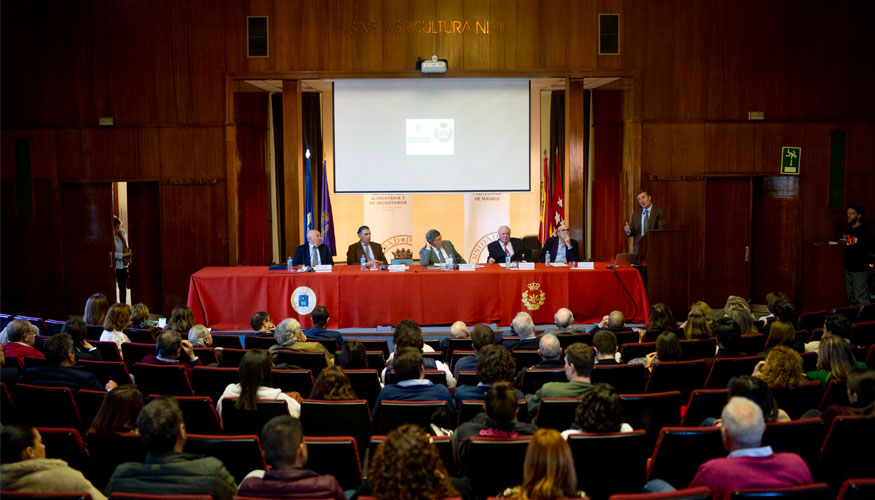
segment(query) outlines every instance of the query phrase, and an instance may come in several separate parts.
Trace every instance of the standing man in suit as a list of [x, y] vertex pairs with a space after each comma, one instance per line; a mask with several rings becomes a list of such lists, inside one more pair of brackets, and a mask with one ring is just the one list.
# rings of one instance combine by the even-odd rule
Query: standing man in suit
[[357, 233], [360, 241], [349, 246], [347, 254], [347, 265], [359, 264], [363, 254], [366, 260], [366, 264], [370, 267], [379, 266], [387, 262], [380, 244], [371, 242], [371, 232], [368, 226], [363, 225], [359, 228]]
[[498, 240], [491, 242], [487, 247], [489, 256], [488, 263], [500, 263], [505, 262], [506, 257], [510, 256], [511, 261], [519, 262], [520, 261], [527, 261], [531, 259], [531, 250], [524, 247], [522, 241], [518, 238], [511, 238], [511, 229], [507, 226], [501, 226], [498, 230]]
[[625, 233], [627, 237], [633, 237], [633, 245], [634, 253], [638, 254], [638, 247], [640, 239], [650, 230], [660, 230], [665, 229], [666, 223], [666, 217], [664, 208], [653, 206], [650, 193], [645, 190], [637, 192], [636, 198], [641, 208], [640, 210], [635, 210], [630, 221], [626, 221], [624, 228]]
[[443, 241], [441, 235], [436, 229], [432, 229], [427, 232], [425, 236], [427, 243], [420, 251], [420, 265], [427, 266], [434, 264], [440, 264], [446, 262], [452, 257], [454, 264], [462, 264], [466, 262], [456, 250], [449, 240]]
[[580, 262], [578, 244], [577, 240], [571, 239], [567, 226], [563, 223], [556, 230], [557, 236], [550, 237], [545, 242], [538, 259], [539, 262], [545, 262], [545, 253], [549, 250], [551, 257], [551, 262]]
[[323, 264], [333, 265], [334, 263], [328, 246], [322, 243], [322, 237], [320, 232], [316, 230], [309, 230], [307, 234], [308, 243], [301, 245], [296, 249], [293, 264], [295, 266], [303, 265], [312, 266]]

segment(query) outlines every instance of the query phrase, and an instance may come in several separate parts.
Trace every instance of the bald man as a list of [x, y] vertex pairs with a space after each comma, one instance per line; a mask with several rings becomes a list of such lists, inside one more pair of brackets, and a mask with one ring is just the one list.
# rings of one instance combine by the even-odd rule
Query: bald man
[[293, 263], [294, 266], [307, 265], [305, 266], [327, 265], [332, 265], [334, 264], [330, 249], [322, 241], [322, 237], [320, 232], [316, 230], [310, 230], [307, 234], [308, 243], [301, 245], [296, 249]]
[[556, 334], [579, 334], [586, 333], [586, 328], [583, 326], [574, 327], [574, 317], [572, 311], [567, 308], [560, 308], [554, 315], [554, 323], [557, 327], [547, 329], [545, 333]]
[[498, 230], [498, 240], [491, 242], [487, 247], [489, 256], [487, 262], [490, 263], [502, 263], [506, 262], [506, 257], [510, 256], [511, 262], [527, 261], [531, 260], [531, 250], [524, 247], [522, 241], [518, 238], [511, 238], [511, 229], [507, 226], [501, 226]]

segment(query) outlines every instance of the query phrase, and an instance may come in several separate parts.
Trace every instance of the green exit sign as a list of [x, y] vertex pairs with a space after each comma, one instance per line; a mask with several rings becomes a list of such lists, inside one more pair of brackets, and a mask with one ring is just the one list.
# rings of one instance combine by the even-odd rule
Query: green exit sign
[[801, 147], [782, 147], [781, 164], [781, 173], [784, 174], [798, 175], [800, 171]]

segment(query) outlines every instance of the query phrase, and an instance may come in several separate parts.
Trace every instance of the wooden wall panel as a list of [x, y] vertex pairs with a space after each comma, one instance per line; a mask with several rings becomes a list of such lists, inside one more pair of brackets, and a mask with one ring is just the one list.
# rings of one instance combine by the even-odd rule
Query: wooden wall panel
[[[442, 59], [446, 59], [452, 63], [458, 65], [458, 69], [466, 69], [464, 55], [465, 49], [462, 37], [456, 34], [449, 34], [443, 33], [436, 36], [436, 54]], [[437, 21], [444, 20], [458, 20], [463, 18], [465, 0], [440, 0], [435, 3], [434, 19]]]
[[585, 94], [583, 79], [568, 79], [566, 83], [565, 96], [565, 148], [566, 152], [564, 161], [565, 197], [567, 221], [571, 237], [581, 242], [585, 242], [586, 235], [583, 230], [586, 220], [587, 192], [587, 181], [589, 177], [584, 156], [585, 152], [584, 142], [589, 139], [588, 131], [584, 129], [585, 120], [583, 115]]
[[543, 64], [545, 68], [560, 68], [567, 67], [568, 53], [569, 49], [565, 35], [569, 30], [572, 23], [568, 9], [572, 0], [554, 0], [550, 9], [542, 10], [540, 18], [543, 43], [539, 46], [543, 53]]
[[593, 167], [591, 234], [592, 259], [598, 261], [610, 260], [618, 253], [623, 253], [626, 239], [622, 230], [625, 220], [625, 210], [620, 207], [622, 174], [623, 170], [622, 159], [624, 129], [623, 116], [623, 91], [601, 91], [597, 89], [592, 92], [593, 110], [593, 136], [592, 169]]
[[[641, 170], [650, 174], [661, 174], [668, 175], [671, 171], [671, 156], [673, 147], [674, 125], [663, 123], [644, 124], [642, 133], [643, 139], [642, 166]], [[631, 198], [634, 200], [634, 193]]]
[[671, 172], [675, 175], [687, 175], [702, 172], [706, 156], [705, 147], [705, 128], [703, 123], [680, 123], [674, 125], [674, 133], [672, 139], [672, 161]]
[[[462, 62], [465, 69], [472, 70], [476, 69], [481, 70], [487, 70], [494, 67], [493, 61], [494, 59], [491, 50], [492, 46], [489, 37], [476, 33], [476, 25], [473, 25], [471, 31], [466, 33], [461, 36], [462, 43], [465, 48]], [[478, 3], [466, 2], [463, 8], [462, 19], [469, 20], [490, 19], [491, 10], [488, 2], [482, 2]]]

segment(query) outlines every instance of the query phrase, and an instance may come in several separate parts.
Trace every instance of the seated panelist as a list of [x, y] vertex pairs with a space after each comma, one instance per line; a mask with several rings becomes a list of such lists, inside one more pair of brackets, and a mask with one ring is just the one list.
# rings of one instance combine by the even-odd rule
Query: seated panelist
[[446, 262], [452, 257], [454, 264], [461, 264], [466, 262], [456, 250], [449, 240], [443, 241], [441, 235], [436, 229], [432, 229], [426, 232], [426, 244], [420, 251], [420, 263], [422, 266], [437, 265]]
[[580, 261], [578, 243], [575, 239], [571, 239], [567, 226], [563, 223], [556, 230], [556, 236], [551, 237], [546, 240], [539, 256], [539, 262], [544, 262], [547, 250], [550, 252], [551, 262], [558, 263], [576, 262]]
[[371, 232], [368, 226], [363, 225], [358, 230], [359, 241], [350, 245], [347, 252], [347, 258], [346, 263], [349, 265], [359, 264], [363, 255], [365, 256], [366, 262], [369, 267], [379, 266], [387, 263], [380, 244], [371, 242]]
[[511, 229], [507, 226], [501, 226], [498, 230], [498, 240], [492, 242], [487, 246], [488, 254], [488, 263], [503, 263], [509, 255], [512, 262], [527, 261], [531, 259], [531, 250], [524, 247], [520, 238], [511, 238]]
[[304, 265], [309, 266], [314, 266], [322, 264], [334, 265], [334, 263], [328, 246], [322, 243], [322, 237], [320, 232], [316, 230], [310, 230], [307, 234], [308, 243], [301, 245], [296, 249], [293, 261], [294, 266]]

